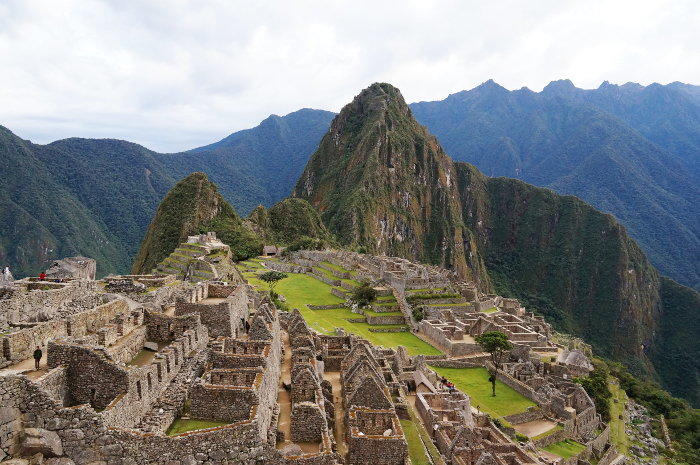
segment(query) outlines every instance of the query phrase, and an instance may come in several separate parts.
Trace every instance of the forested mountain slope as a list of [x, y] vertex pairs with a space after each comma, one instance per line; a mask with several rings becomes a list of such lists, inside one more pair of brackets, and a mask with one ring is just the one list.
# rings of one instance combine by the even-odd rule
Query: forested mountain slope
[[656, 84], [645, 87], [635, 84], [617, 86], [607, 83], [594, 90], [577, 89], [570, 81], [551, 82], [540, 94], [524, 89], [508, 91], [491, 80], [471, 90], [456, 93], [441, 101], [411, 104], [416, 119], [436, 135], [447, 151], [455, 160], [472, 163], [489, 176], [504, 176], [517, 178], [539, 186], [549, 187], [559, 193], [575, 195], [604, 211], [614, 214], [642, 246], [653, 263], [665, 274], [684, 284], [696, 287], [700, 286], [700, 192], [698, 178], [700, 171], [700, 99], [695, 91], [697, 87], [676, 83], [663, 86]]

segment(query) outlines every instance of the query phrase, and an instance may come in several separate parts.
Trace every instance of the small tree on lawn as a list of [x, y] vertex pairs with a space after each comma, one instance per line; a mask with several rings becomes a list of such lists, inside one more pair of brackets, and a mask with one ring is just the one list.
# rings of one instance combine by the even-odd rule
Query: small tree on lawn
[[259, 278], [267, 283], [269, 287], [271, 293], [275, 293], [274, 289], [278, 282], [283, 279], [287, 277], [287, 274], [281, 272], [275, 271], [269, 271], [260, 275]]
[[356, 303], [360, 307], [368, 305], [376, 299], [377, 295], [377, 291], [373, 287], [369, 281], [363, 281], [360, 285], [355, 288], [352, 293], [351, 300]]
[[501, 364], [504, 355], [512, 348], [512, 344], [508, 340], [507, 336], [503, 333], [498, 331], [489, 331], [475, 337], [475, 341], [487, 352], [491, 355], [491, 360], [494, 366], [495, 371], [490, 372], [489, 380], [492, 385], [492, 396], [496, 396], [496, 383], [498, 370]]

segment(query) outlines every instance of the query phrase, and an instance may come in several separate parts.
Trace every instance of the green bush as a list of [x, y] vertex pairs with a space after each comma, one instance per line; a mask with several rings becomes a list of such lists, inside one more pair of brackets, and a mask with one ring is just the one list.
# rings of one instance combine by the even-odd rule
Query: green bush
[[364, 281], [352, 291], [351, 300], [356, 303], [360, 306], [366, 306], [370, 304], [375, 300], [377, 296], [377, 292], [369, 281]]

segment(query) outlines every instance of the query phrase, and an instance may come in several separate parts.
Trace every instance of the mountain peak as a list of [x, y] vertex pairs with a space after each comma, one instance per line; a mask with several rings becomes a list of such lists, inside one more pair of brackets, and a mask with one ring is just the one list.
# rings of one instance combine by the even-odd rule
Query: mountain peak
[[542, 92], [546, 94], [560, 95], [574, 91], [577, 89], [573, 83], [570, 79], [561, 79], [552, 81], [544, 87]]
[[497, 83], [492, 79], [488, 79], [488, 80], [484, 82], [475, 88], [474, 90], [480, 90], [485, 91], [483, 90], [492, 91], [503, 91], [508, 92], [508, 90], [504, 87]]

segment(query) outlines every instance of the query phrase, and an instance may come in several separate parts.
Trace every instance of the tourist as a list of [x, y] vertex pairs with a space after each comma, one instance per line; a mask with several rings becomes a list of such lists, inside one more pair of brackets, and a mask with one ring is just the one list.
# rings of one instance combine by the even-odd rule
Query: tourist
[[39, 346], [37, 346], [33, 354], [33, 356], [35, 363], [35, 370], [39, 370], [40, 364], [41, 359], [43, 355], [43, 353]]
[[42, 281], [46, 280], [46, 274], [43, 272], [42, 271], [39, 275], [39, 280]]

